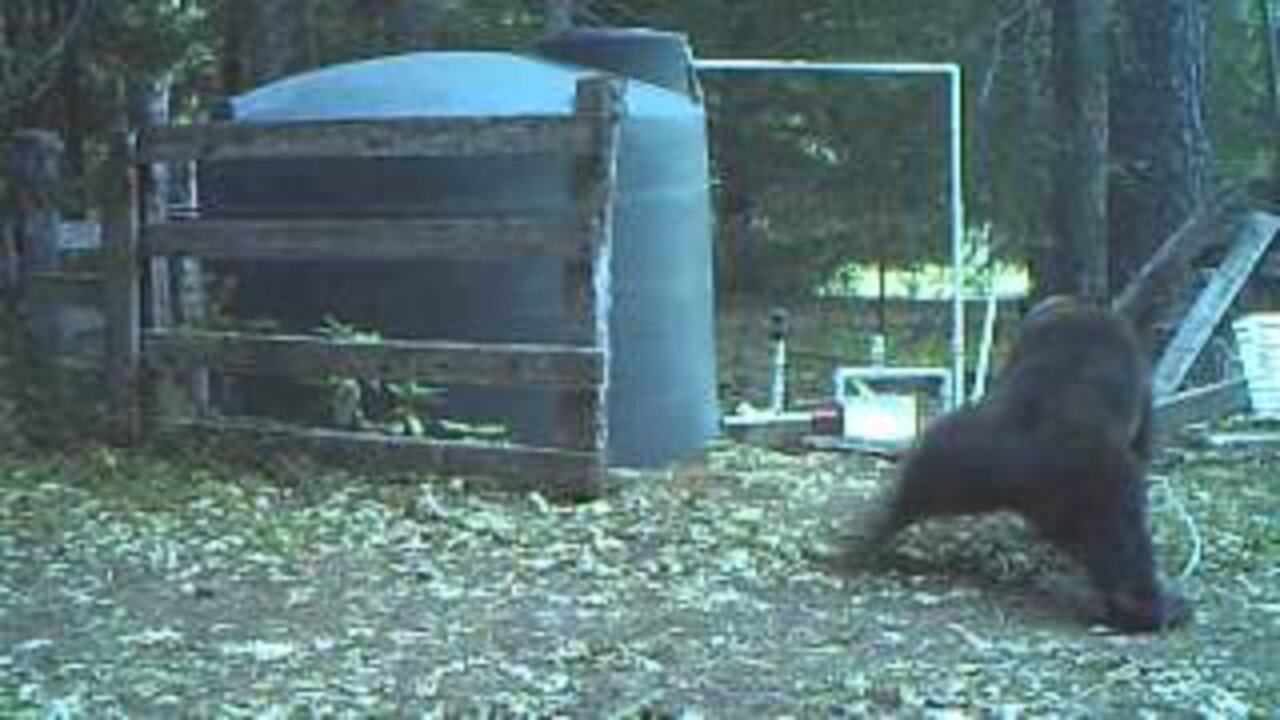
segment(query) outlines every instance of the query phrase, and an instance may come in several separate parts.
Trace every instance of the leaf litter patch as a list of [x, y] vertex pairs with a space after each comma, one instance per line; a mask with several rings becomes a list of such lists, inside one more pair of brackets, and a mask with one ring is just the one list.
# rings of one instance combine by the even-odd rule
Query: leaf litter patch
[[630, 477], [625, 491], [573, 507], [471, 489], [459, 479], [359, 477], [292, 460], [255, 468], [96, 448], [64, 456], [0, 455], [0, 714], [81, 716], [448, 713], [594, 717], [715, 717], [979, 713], [988, 715], [1180, 712], [1240, 717], [1280, 706], [1280, 570], [1280, 498], [1267, 454], [1194, 450], [1166, 452], [1153, 493], [1153, 521], [1164, 567], [1173, 574], [1191, 551], [1191, 538], [1163, 493], [1173, 491], [1196, 525], [1203, 559], [1184, 584], [1199, 605], [1193, 627], [1164, 637], [1122, 637], [1099, 632], [1081, 620], [1089, 601], [1077, 572], [1010, 518], [936, 522], [909, 531], [888, 559], [842, 576], [815, 562], [891, 471], [871, 459], [826, 454], [788, 455], [726, 444], [686, 467]]

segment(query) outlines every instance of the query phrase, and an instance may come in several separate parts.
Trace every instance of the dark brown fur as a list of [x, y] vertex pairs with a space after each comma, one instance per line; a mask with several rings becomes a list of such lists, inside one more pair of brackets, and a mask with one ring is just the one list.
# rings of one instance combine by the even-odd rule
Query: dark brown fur
[[903, 528], [929, 517], [1009, 510], [1019, 513], [1046, 538], [1082, 564], [1106, 606], [1106, 622], [1129, 632], [1154, 631], [1178, 625], [1190, 617], [1190, 606], [1182, 597], [1162, 590], [1157, 579], [1147, 516], [1146, 473], [1152, 450], [1151, 433], [1152, 402], [1149, 365], [1131, 328], [1113, 316], [1070, 298], [1054, 297], [1039, 304], [1027, 315], [1009, 359], [993, 388], [980, 402], [945, 415], [933, 423], [903, 461], [898, 479], [868, 531], [872, 548], [885, 545]]

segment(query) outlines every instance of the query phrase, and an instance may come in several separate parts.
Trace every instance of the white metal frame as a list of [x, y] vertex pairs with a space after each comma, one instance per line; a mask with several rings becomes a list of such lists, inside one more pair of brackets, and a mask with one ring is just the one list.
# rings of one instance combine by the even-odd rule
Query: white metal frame
[[697, 72], [783, 72], [879, 75], [938, 76], [947, 80], [949, 91], [950, 159], [951, 255], [953, 269], [951, 350], [952, 362], [949, 400], [953, 408], [962, 405], [965, 399], [965, 314], [962, 269], [964, 265], [963, 239], [965, 230], [963, 195], [963, 146], [962, 73], [959, 65], [952, 63], [859, 63], [756, 59], [695, 59], [692, 64]]

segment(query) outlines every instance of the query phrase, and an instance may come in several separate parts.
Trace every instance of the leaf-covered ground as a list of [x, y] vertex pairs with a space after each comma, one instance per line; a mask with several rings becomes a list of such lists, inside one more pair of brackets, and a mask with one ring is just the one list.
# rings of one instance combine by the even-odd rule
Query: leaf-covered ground
[[[297, 462], [257, 469], [98, 448], [60, 455], [0, 454], [0, 716], [281, 717], [487, 714], [586, 717], [875, 717], [887, 714], [982, 717], [1136, 715], [1266, 716], [1280, 708], [1280, 481], [1273, 454], [1237, 451], [1166, 451], [1153, 492], [1153, 519], [1164, 565], [1172, 575], [1191, 565], [1184, 587], [1198, 604], [1194, 626], [1162, 637], [1118, 637], [1087, 626], [1089, 599], [1077, 574], [1008, 518], [938, 523], [912, 530], [887, 567], [838, 578], [809, 559], [886, 476], [870, 459], [826, 454], [790, 456], [733, 446], [717, 448], [699, 465], [630, 479], [624, 491], [593, 503], [569, 506], [469, 489], [460, 482], [357, 477]], [[1188, 563], [1198, 544], [1171, 497], [1184, 506], [1200, 537], [1198, 562]]]

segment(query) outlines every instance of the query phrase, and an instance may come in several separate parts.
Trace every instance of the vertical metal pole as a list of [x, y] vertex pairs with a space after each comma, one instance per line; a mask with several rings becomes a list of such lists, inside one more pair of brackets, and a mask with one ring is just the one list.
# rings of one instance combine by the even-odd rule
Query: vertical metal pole
[[971, 392], [970, 401], [976, 401], [981, 399], [985, 393], [990, 367], [990, 361], [993, 349], [995, 330], [998, 312], [998, 298], [996, 290], [993, 286], [988, 294], [981, 341], [979, 347], [975, 370], [975, 384]]
[[963, 282], [965, 218], [963, 202], [963, 138], [962, 83], [960, 66], [950, 66], [948, 70], [949, 85], [951, 142], [950, 147], [950, 185], [952, 216], [951, 220], [952, 230], [953, 298], [952, 372], [951, 395], [952, 409], [963, 405], [965, 398], [965, 373], [966, 367], [964, 286]]

